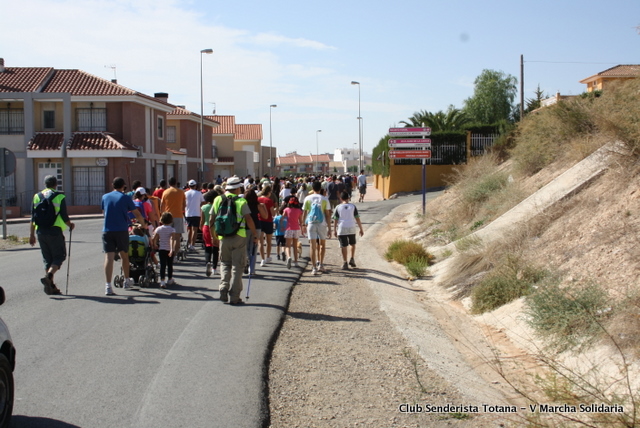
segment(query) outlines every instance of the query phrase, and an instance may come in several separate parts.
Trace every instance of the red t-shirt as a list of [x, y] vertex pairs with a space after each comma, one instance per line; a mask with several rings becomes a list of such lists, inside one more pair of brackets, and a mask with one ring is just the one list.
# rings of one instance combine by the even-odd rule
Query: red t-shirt
[[272, 199], [268, 197], [262, 196], [258, 198], [258, 203], [262, 203], [266, 206], [268, 214], [268, 218], [262, 218], [262, 217], [258, 212], [258, 217], [260, 221], [271, 222], [273, 221], [272, 210], [274, 203]]

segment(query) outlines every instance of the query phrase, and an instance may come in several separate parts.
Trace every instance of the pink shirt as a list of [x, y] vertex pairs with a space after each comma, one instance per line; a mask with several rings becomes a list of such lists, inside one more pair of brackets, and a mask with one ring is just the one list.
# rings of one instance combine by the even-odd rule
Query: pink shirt
[[300, 225], [299, 220], [303, 213], [302, 209], [298, 208], [294, 208], [288, 207], [283, 211], [283, 216], [287, 218], [287, 225], [286, 230], [300, 230]]

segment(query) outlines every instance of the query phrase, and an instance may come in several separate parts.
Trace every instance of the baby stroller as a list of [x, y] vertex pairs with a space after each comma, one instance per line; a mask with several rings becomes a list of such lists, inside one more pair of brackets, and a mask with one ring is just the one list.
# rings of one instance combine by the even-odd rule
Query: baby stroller
[[[140, 287], [148, 287], [151, 285], [157, 285], [158, 276], [151, 260], [151, 250], [145, 238], [135, 235], [129, 235], [129, 274]], [[121, 274], [114, 277], [114, 285], [119, 288], [123, 287], [125, 278], [121, 267]]]

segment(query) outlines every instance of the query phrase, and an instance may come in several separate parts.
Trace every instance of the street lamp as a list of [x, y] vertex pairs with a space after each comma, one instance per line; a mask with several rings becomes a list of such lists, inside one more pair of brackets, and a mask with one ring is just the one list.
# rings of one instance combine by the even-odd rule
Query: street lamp
[[358, 118], [357, 116], [359, 127], [359, 170], [361, 171], [363, 168], [363, 155], [362, 150], [363, 152], [362, 131], [362, 126], [361, 105], [360, 82], [355, 81], [351, 81], [351, 85], [358, 85]]
[[320, 132], [322, 132], [322, 130], [317, 130], [316, 133], [316, 165], [315, 169], [318, 173], [318, 166], [319, 150], [318, 137]]
[[273, 177], [272, 171], [273, 163], [272, 141], [272, 109], [277, 107], [277, 105], [273, 104], [271, 105], [270, 106], [270, 114], [269, 127], [270, 141], [269, 162], [269, 172], [270, 178]]
[[203, 58], [202, 54], [212, 54], [214, 50], [210, 49], [204, 49], [200, 51], [201, 55], [200, 68], [200, 87], [201, 109], [200, 132], [200, 175], [197, 180], [201, 183], [204, 181], [204, 169], [205, 165], [204, 154], [204, 119], [203, 96]]

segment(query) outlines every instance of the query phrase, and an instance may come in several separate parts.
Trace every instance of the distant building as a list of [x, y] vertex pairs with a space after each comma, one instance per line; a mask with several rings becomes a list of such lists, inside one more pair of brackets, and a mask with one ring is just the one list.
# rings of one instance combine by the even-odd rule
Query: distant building
[[330, 169], [330, 164], [333, 159], [333, 155], [327, 154], [311, 155], [301, 155], [296, 152], [292, 152], [284, 156], [280, 156], [276, 158], [276, 167], [274, 174], [278, 176], [286, 176], [294, 174], [322, 174], [333, 173]]
[[587, 92], [591, 92], [597, 90], [601, 90], [605, 89], [607, 85], [614, 81], [627, 80], [640, 77], [640, 65], [617, 65], [617, 66], [610, 68], [580, 81], [582, 83], [587, 85]]

